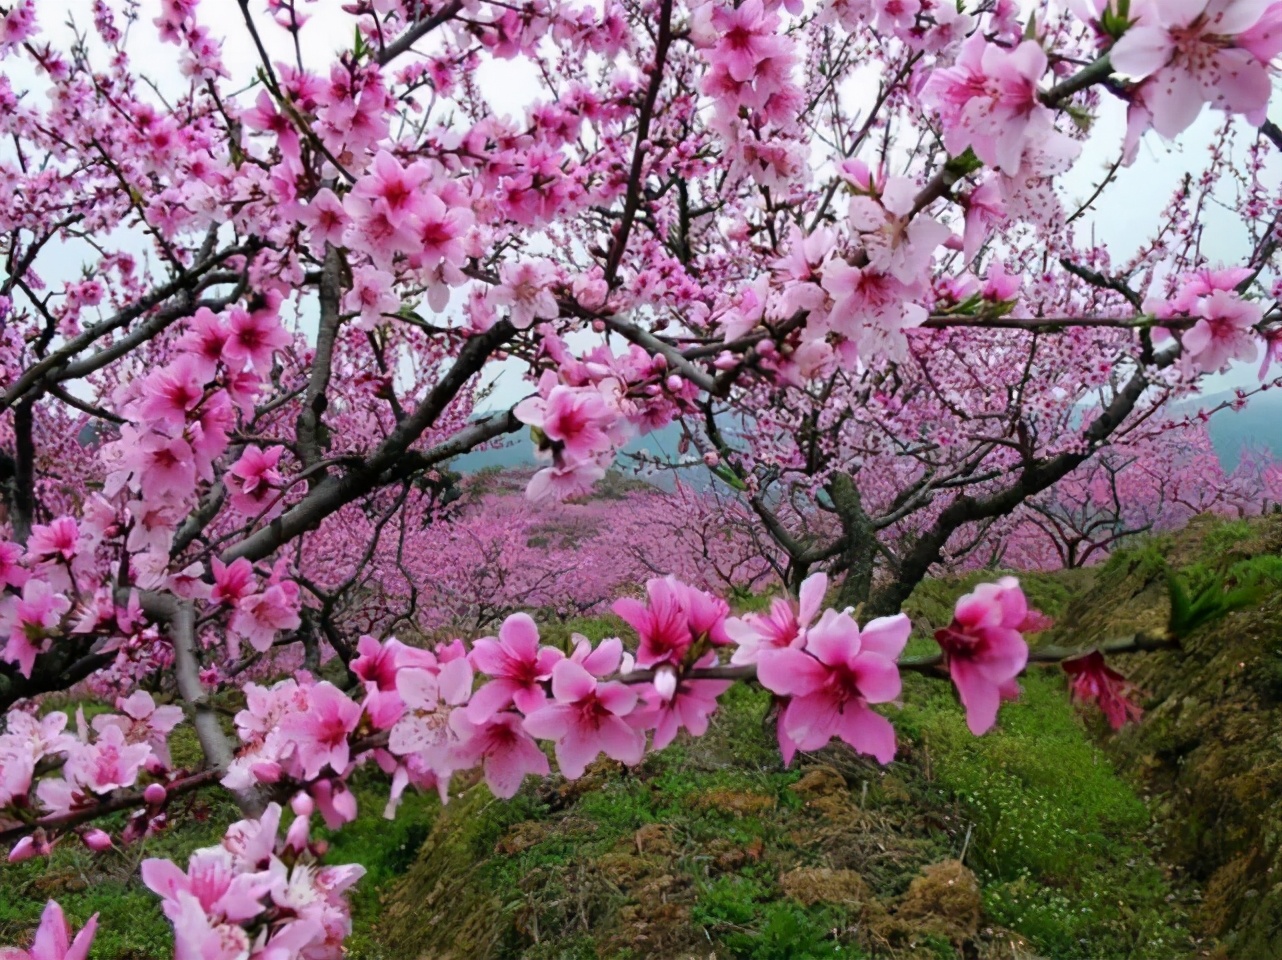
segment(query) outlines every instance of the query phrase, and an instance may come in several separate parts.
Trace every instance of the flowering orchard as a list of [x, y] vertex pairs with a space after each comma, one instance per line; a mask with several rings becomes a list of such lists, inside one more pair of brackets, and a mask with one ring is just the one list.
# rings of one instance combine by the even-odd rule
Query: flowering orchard
[[[70, 843], [104, 851], [163, 828], [172, 800], [200, 789], [231, 791], [246, 816], [184, 866], [151, 859], [140, 870], [174, 924], [178, 957], [336, 957], [350, 925], [345, 896], [361, 868], [317, 863], [312, 817], [335, 827], [355, 817], [349, 774], [374, 763], [390, 778], [388, 816], [406, 788], [447, 790], [452, 774], [477, 767], [496, 795], [511, 796], [527, 776], [577, 775], [600, 753], [631, 765], [684, 730], [699, 735], [728, 683], [755, 681], [777, 695], [783, 758], [837, 738], [884, 763], [896, 754], [892, 705], [905, 669], [952, 679], [976, 735], [989, 729], [1029, 659], [1067, 660], [1073, 651], [1028, 648], [1023, 635], [1044, 625], [1010, 579], [963, 596], [933, 658], [901, 658], [910, 627], [898, 605], [924, 573], [1108, 446], [1144, 438], [1164, 404], [1233, 360], [1270, 362], [1282, 341], [1272, 278], [1280, 213], [1266, 172], [1282, 136], [1266, 116], [1282, 34], [1282, 2], [1265, 0], [1078, 0], [1063, 6], [996, 0], [648, 0], [598, 3], [450, 0], [84, 2], [66, 30], [41, 21], [43, 2], [0, 1], [0, 254], [0, 437], [4, 523], [0, 552], [0, 836], [15, 861]], [[543, 463], [527, 489], [534, 503], [589, 491], [629, 438], [680, 420], [707, 467], [739, 489], [798, 599], [740, 619], [713, 592], [661, 575], [615, 606], [632, 633], [564, 653], [544, 644], [527, 614], [506, 615], [493, 637], [418, 649], [392, 635], [430, 594], [427, 527], [449, 459], [514, 432], [528, 432]], [[1205, 111], [1222, 121], [1207, 162], [1152, 219], [1155, 234], [1135, 255], [1111, 252], [1084, 235], [1084, 212], [1118, 200], [1109, 186], [1142, 145], [1177, 139]], [[1073, 690], [1125, 720], [1125, 682], [1097, 655], [1072, 662]], [[344, 599], [374, 561], [404, 578], [360, 636]], [[343, 686], [302, 673], [270, 684], [245, 680], [292, 646], [344, 665]], [[84, 957], [93, 927], [73, 933], [51, 904], [27, 957]], [[1235, 210], [1248, 253], [1218, 264], [1201, 228], [1215, 205]], [[1063, 182], [1088, 149], [1117, 159], [1083, 204], [1069, 204]], [[534, 78], [514, 114], [481, 77], [510, 61]], [[116, 704], [89, 723], [40, 702], [74, 687]], [[172, 765], [166, 739], [190, 724], [205, 756], [193, 770]], [[497, 366], [527, 377], [527, 397], [495, 410]], [[226, 728], [211, 700], [237, 687], [245, 705]], [[798, 517], [835, 516], [841, 535], [817, 539]], [[330, 53], [317, 31], [337, 17], [349, 47]], [[1105, 645], [1104, 654], [1179, 641], [1143, 635]], [[1091, 122], [1112, 109], [1127, 113], [1124, 136]], [[824, 609], [826, 570], [842, 578], [837, 608]], [[176, 87], [147, 74], [161, 60], [182, 74]], [[248, 70], [227, 59], [230, 49], [252, 52]]]

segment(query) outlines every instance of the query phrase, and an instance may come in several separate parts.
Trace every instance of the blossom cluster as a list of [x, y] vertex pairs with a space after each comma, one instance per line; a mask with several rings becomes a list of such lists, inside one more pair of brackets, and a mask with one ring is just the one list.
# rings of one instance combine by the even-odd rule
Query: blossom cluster
[[[247, 685], [247, 706], [235, 718], [243, 745], [223, 782], [233, 789], [284, 782], [303, 784], [331, 826], [355, 818], [355, 801], [343, 782], [358, 765], [372, 758], [392, 779], [389, 815], [406, 785], [438, 789], [445, 799], [452, 775], [477, 766], [496, 796], [512, 797], [526, 775], [547, 775], [550, 766], [537, 741], [551, 742], [561, 774], [576, 779], [600, 754], [629, 765], [639, 764], [646, 750], [663, 748], [682, 730], [699, 736], [733, 678], [751, 676], [778, 696], [783, 709], [778, 729], [781, 751], [789, 763], [797, 750], [815, 751], [835, 737], [886, 764], [896, 753], [893, 726], [871, 706], [895, 702], [900, 694], [900, 660], [911, 626], [905, 614], [858, 625], [849, 610], [820, 610], [828, 578], [818, 573], [803, 584], [799, 606], [779, 598], [768, 613], [733, 617], [725, 600], [669, 577], [648, 580], [645, 600], [621, 598], [614, 609], [635, 631], [638, 643], [631, 653], [617, 636], [594, 644], [579, 636], [569, 653], [542, 643], [536, 623], [523, 612], [506, 618], [495, 637], [438, 645], [433, 651], [365, 636], [351, 667], [363, 684], [363, 698], [354, 700], [329, 682], [290, 677], [269, 687]], [[1021, 632], [1042, 629], [1047, 621], [1029, 609], [1016, 582], [1009, 578], [960, 599], [954, 623], [936, 634], [974, 733], [992, 728], [1000, 699], [1013, 697], [1028, 654]]]
[[141, 866], [142, 881], [162, 899], [162, 909], [175, 927], [175, 957], [200, 957], [204, 960], [270, 959], [300, 957], [316, 960], [343, 956], [343, 940], [351, 931], [350, 909], [343, 894], [366, 872], [360, 865], [320, 865], [315, 858], [319, 845], [310, 841], [311, 803], [304, 797], [296, 798], [292, 806], [296, 815], [284, 838], [278, 836], [283, 813], [280, 804], [270, 803], [261, 817], [231, 824], [221, 844], [192, 852], [185, 871], [167, 859], [145, 859]]
[[[87, 723], [82, 711], [77, 712], [75, 733], [67, 732], [68, 714], [54, 710], [40, 717], [18, 709], [7, 713], [3, 732], [0, 736], [0, 825], [34, 815], [56, 817], [94, 808], [100, 801], [137, 784], [143, 776], [150, 780], [145, 808], [129, 821], [123, 839], [133, 840], [164, 825], [160, 813], [171, 768], [168, 737], [184, 718], [181, 707], [157, 704], [150, 694], [139, 689], [117, 702], [118, 713], [100, 713]], [[41, 831], [22, 837], [8, 854], [12, 861], [49, 853], [52, 841]], [[80, 837], [89, 848], [99, 851], [111, 845], [111, 838], [99, 828], [81, 830]]]

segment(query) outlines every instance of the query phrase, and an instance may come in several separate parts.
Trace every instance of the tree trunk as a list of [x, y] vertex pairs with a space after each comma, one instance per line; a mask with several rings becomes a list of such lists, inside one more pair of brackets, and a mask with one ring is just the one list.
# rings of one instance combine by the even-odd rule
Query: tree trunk
[[842, 527], [844, 546], [841, 560], [847, 572], [840, 586], [836, 604], [838, 608], [859, 606], [867, 602], [871, 589], [877, 549], [876, 533], [871, 520], [863, 508], [861, 495], [851, 474], [837, 473], [829, 485], [828, 491]]

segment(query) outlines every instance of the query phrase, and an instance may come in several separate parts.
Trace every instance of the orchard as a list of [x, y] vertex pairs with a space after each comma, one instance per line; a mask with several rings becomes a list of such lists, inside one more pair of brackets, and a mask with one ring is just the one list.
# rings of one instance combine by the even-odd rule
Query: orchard
[[[381, 770], [390, 819], [407, 789], [450, 795], [451, 779], [476, 770], [497, 798], [512, 798], [528, 778], [579, 778], [599, 755], [633, 766], [682, 735], [701, 736], [733, 683], [770, 690], [782, 763], [836, 740], [884, 765], [896, 756], [895, 706], [905, 671], [953, 685], [975, 736], [991, 731], [1028, 666], [1063, 663], [1075, 697], [1096, 703], [1116, 726], [1138, 715], [1115, 655], [1175, 647], [1215, 604], [1173, 588], [1170, 626], [1088, 648], [1028, 645], [1050, 622], [1002, 575], [960, 596], [934, 655], [906, 658], [905, 598], [931, 572], [1007, 565], [1079, 567], [1124, 538], [1212, 509], [1250, 514], [1282, 499], [1282, 471], [1261, 455], [1225, 472], [1188, 403], [1234, 362], [1259, 370], [1229, 406], [1278, 386], [1282, 129], [1267, 118], [1282, 41], [1279, 0], [603, 0], [158, 0], [82, 0], [65, 15], [43, 0], [0, 0], [0, 843], [13, 863], [73, 844], [103, 853], [164, 831], [176, 804], [194, 792], [228, 792], [244, 816], [186, 864], [144, 857], [138, 870], [172, 922], [178, 958], [340, 957], [361, 867], [319, 862], [314, 820], [334, 830], [357, 817], [352, 774]], [[662, 429], [680, 434], [679, 464], [708, 485], [587, 500], [633, 440]], [[459, 502], [453, 460], [515, 437], [539, 461], [520, 499], [479, 492]], [[97, 930], [128, 919], [101, 915], [77, 932], [51, 900], [32, 943], [0, 956], [83, 960]], [[540, 637], [547, 616], [609, 608], [628, 625], [622, 636], [560, 648]], [[1168, 151], [1191, 166], [1164, 198], [1125, 188], [1126, 170]], [[1133, 249], [1097, 238], [1101, 210], [1144, 230]], [[178, 766], [168, 740], [192, 729], [204, 759]], [[767, 612], [739, 613], [731, 604], [763, 589], [777, 592]], [[89, 718], [66, 705], [78, 696], [111, 705]], [[214, 705], [231, 693], [241, 705], [230, 721]]]

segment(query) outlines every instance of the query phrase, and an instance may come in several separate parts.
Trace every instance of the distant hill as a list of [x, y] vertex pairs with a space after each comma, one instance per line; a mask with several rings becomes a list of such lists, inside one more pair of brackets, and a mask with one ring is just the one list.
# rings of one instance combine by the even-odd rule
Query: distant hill
[[[1282, 459], [1282, 391], [1269, 391], [1253, 397], [1242, 411], [1224, 410], [1212, 415], [1208, 428], [1214, 446], [1227, 471], [1237, 466], [1243, 447], [1264, 446]], [[454, 469], [464, 473], [471, 473], [489, 467], [517, 469], [535, 466], [534, 447], [526, 433], [518, 433], [493, 449], [474, 451], [455, 459], [452, 464]], [[681, 436], [679, 427], [673, 424], [633, 441], [624, 447], [617, 464], [620, 469], [631, 470], [636, 464], [626, 456], [643, 451], [665, 462], [680, 459], [677, 452]], [[1178, 404], [1174, 409], [1180, 414], [1214, 406], [1235, 399], [1230, 390]], [[710, 477], [702, 468], [689, 468], [676, 472], [683, 480], [700, 487], [708, 485]], [[671, 487], [672, 471], [651, 471], [655, 474], [646, 478], [662, 487]]]
[[[1240, 412], [1228, 409], [1215, 413], [1210, 419], [1208, 427], [1213, 444], [1226, 470], [1232, 470], [1237, 464], [1243, 448], [1250, 446], [1261, 446], [1270, 450], [1275, 456], [1282, 457], [1282, 391], [1272, 390], [1252, 397]], [[1181, 406], [1181, 413], [1186, 409], [1209, 408], [1234, 399], [1232, 391], [1201, 397], [1196, 402]]]
[[[534, 446], [527, 433], [518, 433], [501, 445], [490, 449], [474, 451], [453, 460], [451, 464], [453, 469], [463, 473], [473, 473], [486, 468], [523, 469], [538, 465], [534, 455]], [[616, 462], [616, 469], [630, 473], [638, 464], [627, 455], [643, 452], [662, 461], [674, 461], [682, 458], [677, 454], [682, 432], [677, 425], [673, 424], [632, 441], [623, 448]], [[652, 483], [670, 489], [675, 474], [688, 483], [700, 487], [708, 485], [709, 475], [705, 468], [700, 467], [671, 471], [645, 471], [641, 474]]]

